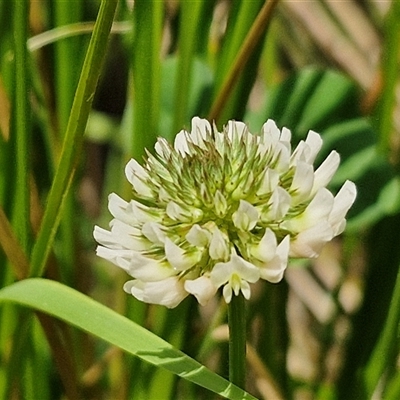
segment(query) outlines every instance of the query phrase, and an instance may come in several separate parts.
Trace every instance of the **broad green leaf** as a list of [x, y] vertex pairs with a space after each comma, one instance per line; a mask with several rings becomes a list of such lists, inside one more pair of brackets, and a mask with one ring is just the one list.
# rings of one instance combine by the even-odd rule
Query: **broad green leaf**
[[177, 349], [165, 341], [149, 331], [81, 293], [71, 288], [54, 281], [38, 278], [32, 278], [15, 283], [0, 290], [0, 302], [11, 302], [49, 314], [94, 335], [151, 364], [164, 368], [181, 377], [208, 389], [228, 399], [254, 399], [254, 397], [240, 389]]

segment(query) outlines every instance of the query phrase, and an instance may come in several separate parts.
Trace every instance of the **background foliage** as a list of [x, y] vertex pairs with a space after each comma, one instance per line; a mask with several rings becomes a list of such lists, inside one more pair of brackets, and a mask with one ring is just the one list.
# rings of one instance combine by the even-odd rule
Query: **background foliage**
[[329, 244], [315, 262], [293, 261], [282, 283], [257, 285], [248, 306], [248, 392], [257, 398], [276, 399], [395, 399], [400, 398], [399, 347], [400, 288], [398, 273], [400, 259], [399, 98], [400, 2], [319, 0], [304, 2], [247, 0], [157, 1], [77, 0], [27, 1], [1, 1], [0, 7], [0, 244], [0, 399], [187, 399], [210, 398], [210, 391], [229, 398], [252, 398], [224, 380], [227, 375], [226, 308], [218, 300], [201, 308], [190, 298], [173, 310], [143, 304], [121, 291], [126, 274], [94, 256], [93, 226], [108, 224], [107, 195], [113, 191], [128, 199], [131, 192], [122, 172], [129, 157], [142, 158], [145, 148], [151, 149], [158, 135], [171, 139], [183, 127], [189, 128], [192, 116], [209, 117], [221, 128], [229, 119], [245, 120], [255, 133], [269, 117], [292, 130], [296, 142], [312, 129], [324, 135], [321, 161], [332, 148], [340, 151], [342, 162], [331, 188], [334, 192], [348, 178], [357, 184], [358, 198], [349, 216], [348, 228], [341, 238]]

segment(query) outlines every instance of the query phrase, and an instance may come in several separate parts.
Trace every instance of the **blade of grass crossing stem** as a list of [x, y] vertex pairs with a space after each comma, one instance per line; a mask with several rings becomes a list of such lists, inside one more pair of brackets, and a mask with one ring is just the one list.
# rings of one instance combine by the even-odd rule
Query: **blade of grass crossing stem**
[[164, 2], [160, 1], [136, 0], [133, 14], [134, 22], [134, 42], [132, 55], [134, 100], [133, 105], [133, 133], [131, 154], [129, 155], [139, 160], [145, 154], [144, 149], [152, 149], [158, 133], [160, 109], [160, 97], [161, 63], [160, 59], [162, 28], [163, 28], [163, 18]]
[[208, 369], [203, 365], [176, 349], [170, 344], [149, 331], [81, 293], [61, 283], [40, 278], [23, 280], [0, 290], [0, 302], [10, 302], [45, 312], [94, 335], [114, 345], [131, 354], [139, 357], [149, 363], [166, 369], [179, 376], [229, 399], [253, 399], [255, 398]]
[[198, 29], [202, 10], [206, 4], [205, 2], [184, 2], [180, 2], [180, 19], [178, 59], [178, 64], [176, 76], [176, 82], [174, 110], [175, 110], [172, 131], [172, 135], [179, 131], [189, 121], [186, 121], [189, 92], [192, 78], [191, 73], [193, 61], [195, 54], [196, 39], [199, 34]]
[[390, 142], [393, 126], [393, 113], [395, 102], [395, 93], [397, 85], [394, 83], [398, 81], [398, 62], [400, 51], [400, 31], [399, 27], [400, 19], [400, 2], [394, 0], [387, 15], [385, 34], [385, 38], [382, 58], [383, 62], [382, 66], [383, 86], [380, 103], [378, 111], [378, 116], [380, 135], [380, 148], [384, 151], [389, 151]]
[[[58, 41], [55, 45], [55, 74], [56, 88], [55, 92], [57, 109], [58, 125], [60, 133], [64, 134], [67, 128], [69, 115], [73, 101], [75, 91], [79, 76], [79, 70], [81, 67], [81, 54], [80, 45], [81, 37], [74, 37]], [[63, 215], [61, 222], [62, 246], [62, 267], [60, 271], [64, 282], [71, 282], [73, 266], [75, 262], [74, 258], [76, 253], [75, 248], [75, 236], [76, 232], [75, 227], [74, 211], [76, 208], [74, 202], [75, 197], [70, 194], [66, 197]], [[55, 26], [61, 26], [80, 21], [82, 17], [82, 2], [75, 2], [72, 8], [70, 3], [63, 0], [57, 0], [54, 2]], [[74, 55], [75, 59], [72, 64], [70, 55]]]
[[32, 252], [31, 263], [31, 276], [40, 276], [43, 272], [57, 229], [62, 211], [63, 201], [70, 187], [78, 161], [86, 125], [104, 58], [106, 51], [108, 39], [118, 0], [102, 0], [99, 13], [86, 55], [72, 107], [65, 136], [59, 165], [54, 178], [48, 198], [47, 203], [40, 230]]
[[389, 359], [395, 355], [396, 353], [398, 342], [400, 315], [400, 271], [397, 276], [396, 282], [387, 318], [380, 337], [373, 351], [365, 370], [364, 375], [365, 385], [367, 392], [368, 398], [371, 398], [377, 385], [385, 370]]
[[29, 247], [29, 220], [29, 168], [30, 164], [28, 155], [30, 154], [29, 148], [30, 126], [31, 128], [29, 102], [28, 98], [29, 94], [29, 77], [27, 45], [29, 5], [28, 0], [23, 0], [12, 3], [14, 6], [13, 19], [15, 66], [15, 75], [14, 98], [12, 110], [12, 123], [14, 127], [14, 133], [13, 137], [15, 148], [16, 170], [15, 190], [13, 203], [12, 218], [11, 218], [15, 233], [24, 251], [27, 252]]

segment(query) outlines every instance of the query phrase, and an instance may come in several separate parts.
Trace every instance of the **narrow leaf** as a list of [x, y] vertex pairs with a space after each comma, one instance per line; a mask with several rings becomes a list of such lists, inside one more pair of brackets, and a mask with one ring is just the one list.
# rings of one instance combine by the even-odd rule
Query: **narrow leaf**
[[44, 269], [58, 226], [63, 205], [63, 201], [67, 194], [73, 178], [78, 159], [84, 132], [91, 107], [102, 64], [106, 50], [108, 38], [118, 0], [102, 0], [99, 13], [84, 63], [74, 100], [65, 136], [60, 162], [50, 192], [40, 231], [32, 252], [31, 263], [31, 276], [40, 276]]
[[210, 370], [149, 331], [81, 293], [69, 287], [54, 281], [38, 278], [34, 278], [21, 281], [0, 290], [0, 302], [12, 302], [47, 313], [96, 336], [147, 362], [166, 369], [179, 376], [206, 388], [228, 399], [254, 399], [254, 397], [235, 386]]

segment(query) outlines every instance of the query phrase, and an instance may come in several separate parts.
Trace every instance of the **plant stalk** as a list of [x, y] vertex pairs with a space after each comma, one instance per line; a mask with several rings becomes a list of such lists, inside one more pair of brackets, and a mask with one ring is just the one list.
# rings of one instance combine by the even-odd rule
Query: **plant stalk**
[[241, 388], [244, 389], [246, 376], [246, 319], [245, 300], [241, 291], [238, 296], [233, 296], [231, 301], [228, 306], [229, 341], [229, 379], [232, 383]]

